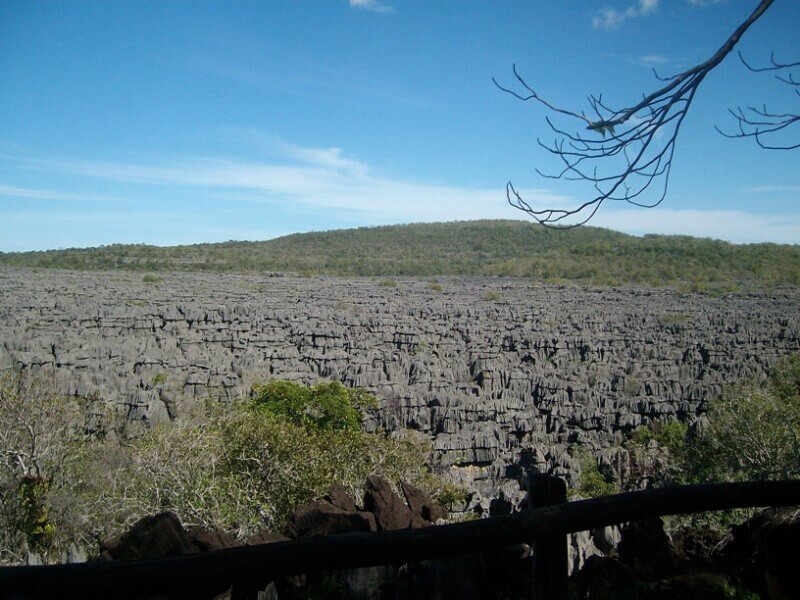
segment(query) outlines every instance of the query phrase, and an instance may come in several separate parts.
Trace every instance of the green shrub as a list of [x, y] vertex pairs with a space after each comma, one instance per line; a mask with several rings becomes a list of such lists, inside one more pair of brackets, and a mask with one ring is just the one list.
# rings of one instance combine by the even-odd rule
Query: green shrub
[[685, 451], [688, 432], [688, 426], [684, 423], [680, 421], [669, 421], [665, 422], [659, 422], [655, 430], [655, 439], [662, 445], [675, 457], [680, 458]]
[[569, 491], [569, 495], [573, 496], [577, 495], [583, 498], [592, 498], [606, 496], [620, 493], [620, 489], [613, 480], [607, 477], [600, 471], [598, 461], [587, 454], [582, 454], [581, 459], [581, 467], [578, 485], [576, 489]]
[[629, 435], [624, 444], [630, 453], [631, 465], [627, 480], [622, 482], [624, 489], [638, 489], [643, 481], [658, 485], [662, 485], [685, 481], [684, 463], [688, 426], [680, 421], [653, 421], [638, 428]]
[[783, 398], [773, 390], [746, 387], [724, 394], [711, 403], [706, 428], [687, 447], [687, 471], [693, 479], [700, 481], [721, 481], [754, 480], [797, 477], [800, 473], [800, 395]]
[[678, 422], [654, 422], [633, 432], [626, 443], [630, 451], [641, 452], [654, 440], [658, 443], [652, 451], [666, 451], [670, 461], [671, 480], [690, 483], [772, 479], [800, 477], [800, 353], [783, 358], [773, 369], [768, 383], [762, 386], [748, 385], [727, 389], [720, 396], [709, 401], [709, 409], [698, 429], [690, 435], [685, 424]]
[[280, 523], [296, 508], [327, 491], [332, 483], [339, 483], [355, 494], [368, 475], [376, 473], [385, 476], [396, 484], [401, 478], [431, 490], [430, 475], [425, 463], [431, 451], [427, 440], [413, 433], [391, 436], [382, 433], [370, 434], [354, 429], [305, 428], [280, 417], [264, 418], [264, 412], [257, 409], [245, 412], [228, 423], [225, 430], [226, 441], [226, 455], [232, 472], [243, 474], [258, 487], [256, 497], [260, 499], [259, 510], [267, 523], [273, 526]]
[[450, 512], [463, 505], [467, 502], [469, 495], [468, 491], [462, 486], [454, 484], [450, 482], [444, 482], [434, 496], [434, 500], [437, 502], [449, 512]]
[[[214, 526], [244, 537], [264, 529], [276, 529], [295, 510], [307, 502], [324, 494], [333, 483], [339, 483], [355, 494], [369, 474], [383, 475], [396, 484], [401, 478], [427, 490], [435, 490], [438, 483], [425, 464], [431, 448], [427, 440], [413, 433], [389, 436], [383, 433], [367, 433], [357, 429], [303, 426], [282, 415], [270, 413], [255, 403], [240, 403], [233, 407], [209, 406], [192, 420], [161, 424], [120, 450], [98, 445], [91, 448], [82, 466], [94, 473], [89, 479], [94, 483], [81, 491], [83, 503], [92, 514], [93, 535], [101, 537], [126, 526], [143, 515], [166, 509], [175, 511], [184, 522]], [[109, 470], [109, 462], [117, 466]]]
[[797, 397], [800, 396], [800, 352], [789, 356], [780, 361], [772, 371], [770, 381], [770, 389], [780, 398], [785, 401], [790, 403], [795, 402]]
[[384, 279], [380, 281], [378, 285], [382, 287], [387, 287], [394, 288], [398, 285], [396, 280], [392, 279]]
[[143, 283], [158, 283], [162, 281], [162, 278], [158, 276], [149, 273], [144, 275], [142, 279]]
[[355, 430], [360, 428], [363, 410], [377, 408], [378, 404], [375, 396], [362, 389], [348, 388], [337, 382], [321, 383], [313, 387], [307, 387], [295, 382], [277, 380], [253, 387], [253, 401], [256, 406], [271, 414], [284, 417], [296, 425], [321, 429], [340, 430]]
[[[698, 483], [796, 478], [800, 476], [800, 355], [794, 354], [783, 359], [775, 366], [766, 385], [747, 385], [726, 389], [719, 397], [709, 400], [708, 411], [694, 431], [689, 432], [685, 424], [678, 422], [655, 422], [634, 431], [626, 442], [634, 464], [633, 474], [646, 476], [654, 485], [668, 485], [672, 483]], [[674, 517], [669, 520], [676, 525], [706, 525], [720, 530], [748, 516], [749, 511], [726, 511], [686, 517]]]
[[[379, 474], [393, 482], [406, 481], [434, 495], [448, 493], [449, 488], [430, 472], [427, 461], [431, 451], [429, 440], [416, 432], [368, 433], [360, 429], [361, 411], [376, 405], [375, 397], [363, 391], [346, 388], [338, 383], [322, 384], [309, 388], [291, 382], [271, 382], [258, 387], [253, 399], [226, 404], [210, 403], [187, 412], [181, 421], [161, 424], [122, 444], [112, 439], [93, 439], [82, 436], [83, 410], [78, 401], [64, 399], [52, 393], [52, 386], [28, 393], [6, 377], [0, 390], [0, 562], [19, 562], [26, 547], [56, 558], [70, 542], [88, 546], [131, 525], [142, 516], [164, 510], [175, 511], [184, 523], [213, 526], [243, 537], [280, 526], [295, 509], [325, 493], [333, 483], [340, 483], [355, 496], [368, 475]], [[26, 471], [7, 459], [15, 449], [30, 451], [29, 426], [38, 434], [39, 471]]]
[[491, 301], [489, 302], [499, 301], [503, 299], [503, 295], [500, 291], [492, 290], [491, 291], [487, 291], [481, 294], [481, 299], [485, 301]]
[[653, 439], [658, 445], [663, 447], [676, 457], [681, 455], [685, 451], [688, 426], [684, 423], [680, 421], [653, 421], [648, 424], [640, 427], [633, 431], [628, 437], [626, 444], [629, 448], [636, 447], [648, 447]]
[[71, 463], [75, 462], [82, 439], [83, 411], [78, 401], [61, 397], [53, 392], [53, 387], [46, 381], [25, 378], [7, 373], [0, 375], [0, 563], [13, 561], [25, 548], [40, 552], [54, 546], [62, 547], [73, 536], [75, 524], [63, 498], [72, 484], [67, 473]]
[[800, 473], [800, 353], [782, 359], [773, 370], [766, 386], [749, 385], [728, 390], [719, 397], [709, 402], [707, 422], [694, 437], [690, 439], [685, 450], [683, 466], [690, 480], [694, 482], [752, 480], [798, 477]]
[[426, 289], [433, 291], [439, 292], [443, 291], [443, 286], [437, 282], [430, 282], [426, 284]]

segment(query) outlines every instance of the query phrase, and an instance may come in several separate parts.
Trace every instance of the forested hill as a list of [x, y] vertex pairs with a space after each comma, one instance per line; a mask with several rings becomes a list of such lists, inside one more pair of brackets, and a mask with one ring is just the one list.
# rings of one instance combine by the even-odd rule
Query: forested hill
[[493, 275], [530, 277], [543, 280], [563, 280], [612, 285], [630, 284], [671, 285], [721, 289], [741, 284], [800, 286], [800, 246], [769, 244], [736, 245], [720, 241], [679, 236], [634, 236], [592, 227], [563, 230], [549, 229], [523, 221], [486, 220], [442, 223], [428, 223], [362, 228], [290, 235], [262, 242], [230, 242], [169, 247], [138, 245], [115, 245], [93, 248], [17, 253], [0, 253], [0, 265], [76, 269], [122, 269], [148, 271], [194, 270], [199, 271], [282, 272], [367, 276]]

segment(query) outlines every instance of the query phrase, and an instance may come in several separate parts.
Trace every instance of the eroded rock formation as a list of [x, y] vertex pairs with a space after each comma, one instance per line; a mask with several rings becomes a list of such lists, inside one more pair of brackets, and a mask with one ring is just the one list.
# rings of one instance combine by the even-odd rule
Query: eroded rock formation
[[620, 444], [625, 433], [652, 418], [695, 415], [725, 383], [763, 378], [779, 356], [800, 348], [800, 294], [795, 291], [732, 294], [719, 297], [679, 293], [665, 289], [614, 289], [559, 286], [504, 279], [440, 279], [443, 290], [422, 279], [400, 279], [394, 288], [370, 279], [261, 277], [233, 275], [166, 274], [156, 283], [145, 283], [141, 274], [7, 270], [0, 270], [0, 368], [55, 370], [63, 392], [97, 398], [92, 409], [100, 427], [105, 406], [110, 406], [132, 427], [176, 417], [190, 398], [211, 396], [226, 399], [245, 394], [254, 379], [284, 378], [310, 383], [329, 378], [374, 391], [382, 405], [365, 423], [367, 428], [412, 428], [430, 434], [437, 461], [474, 493], [471, 503], [488, 511], [493, 498], [514, 507], [524, 495], [525, 471], [532, 470], [574, 479], [579, 460], [566, 451], [570, 444], [581, 443], [594, 450]]

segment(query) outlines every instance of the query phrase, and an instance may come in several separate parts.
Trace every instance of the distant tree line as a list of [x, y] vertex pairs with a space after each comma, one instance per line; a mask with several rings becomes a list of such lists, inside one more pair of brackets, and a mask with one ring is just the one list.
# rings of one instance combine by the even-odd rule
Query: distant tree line
[[677, 236], [650, 235], [638, 237], [592, 227], [561, 231], [518, 221], [475, 221], [378, 227], [291, 235], [263, 242], [230, 242], [169, 247], [137, 245], [114, 245], [95, 248], [0, 254], [0, 265], [39, 268], [102, 270], [231, 272], [251, 273], [282, 272], [312, 275], [365, 276], [443, 276], [450, 275], [527, 277], [542, 281], [566, 281], [605, 285], [670, 285], [698, 291], [731, 289], [741, 284], [800, 286], [800, 246], [764, 243], [739, 245], [716, 240]]

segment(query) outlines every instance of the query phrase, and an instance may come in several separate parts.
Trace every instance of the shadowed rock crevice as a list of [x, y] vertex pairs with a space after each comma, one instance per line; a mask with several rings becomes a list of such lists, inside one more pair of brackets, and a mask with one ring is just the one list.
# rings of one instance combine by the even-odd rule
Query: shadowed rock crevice
[[[228, 399], [246, 394], [253, 380], [279, 378], [311, 383], [328, 378], [368, 389], [377, 395], [382, 405], [364, 421], [367, 430], [413, 428], [431, 436], [435, 461], [472, 493], [469, 504], [486, 515], [505, 482], [525, 483], [513, 466], [524, 461], [525, 469], [564, 477], [572, 484], [580, 465], [566, 450], [576, 443], [595, 450], [619, 445], [628, 432], [654, 418], [693, 418], [725, 384], [763, 379], [779, 357], [800, 348], [800, 294], [790, 290], [708, 296], [661, 289], [569, 287], [495, 278], [439, 278], [441, 289], [431, 289], [426, 279], [398, 279], [394, 288], [369, 279], [268, 277], [198, 274], [163, 274], [160, 281], [146, 284], [139, 273], [39, 272], [3, 268], [0, 274], [0, 367], [54, 372], [63, 393], [98, 398], [87, 406], [90, 427], [101, 429], [117, 418], [131, 431], [181, 415], [192, 399], [210, 397]], [[501, 503], [516, 506], [524, 494], [506, 488]]]

